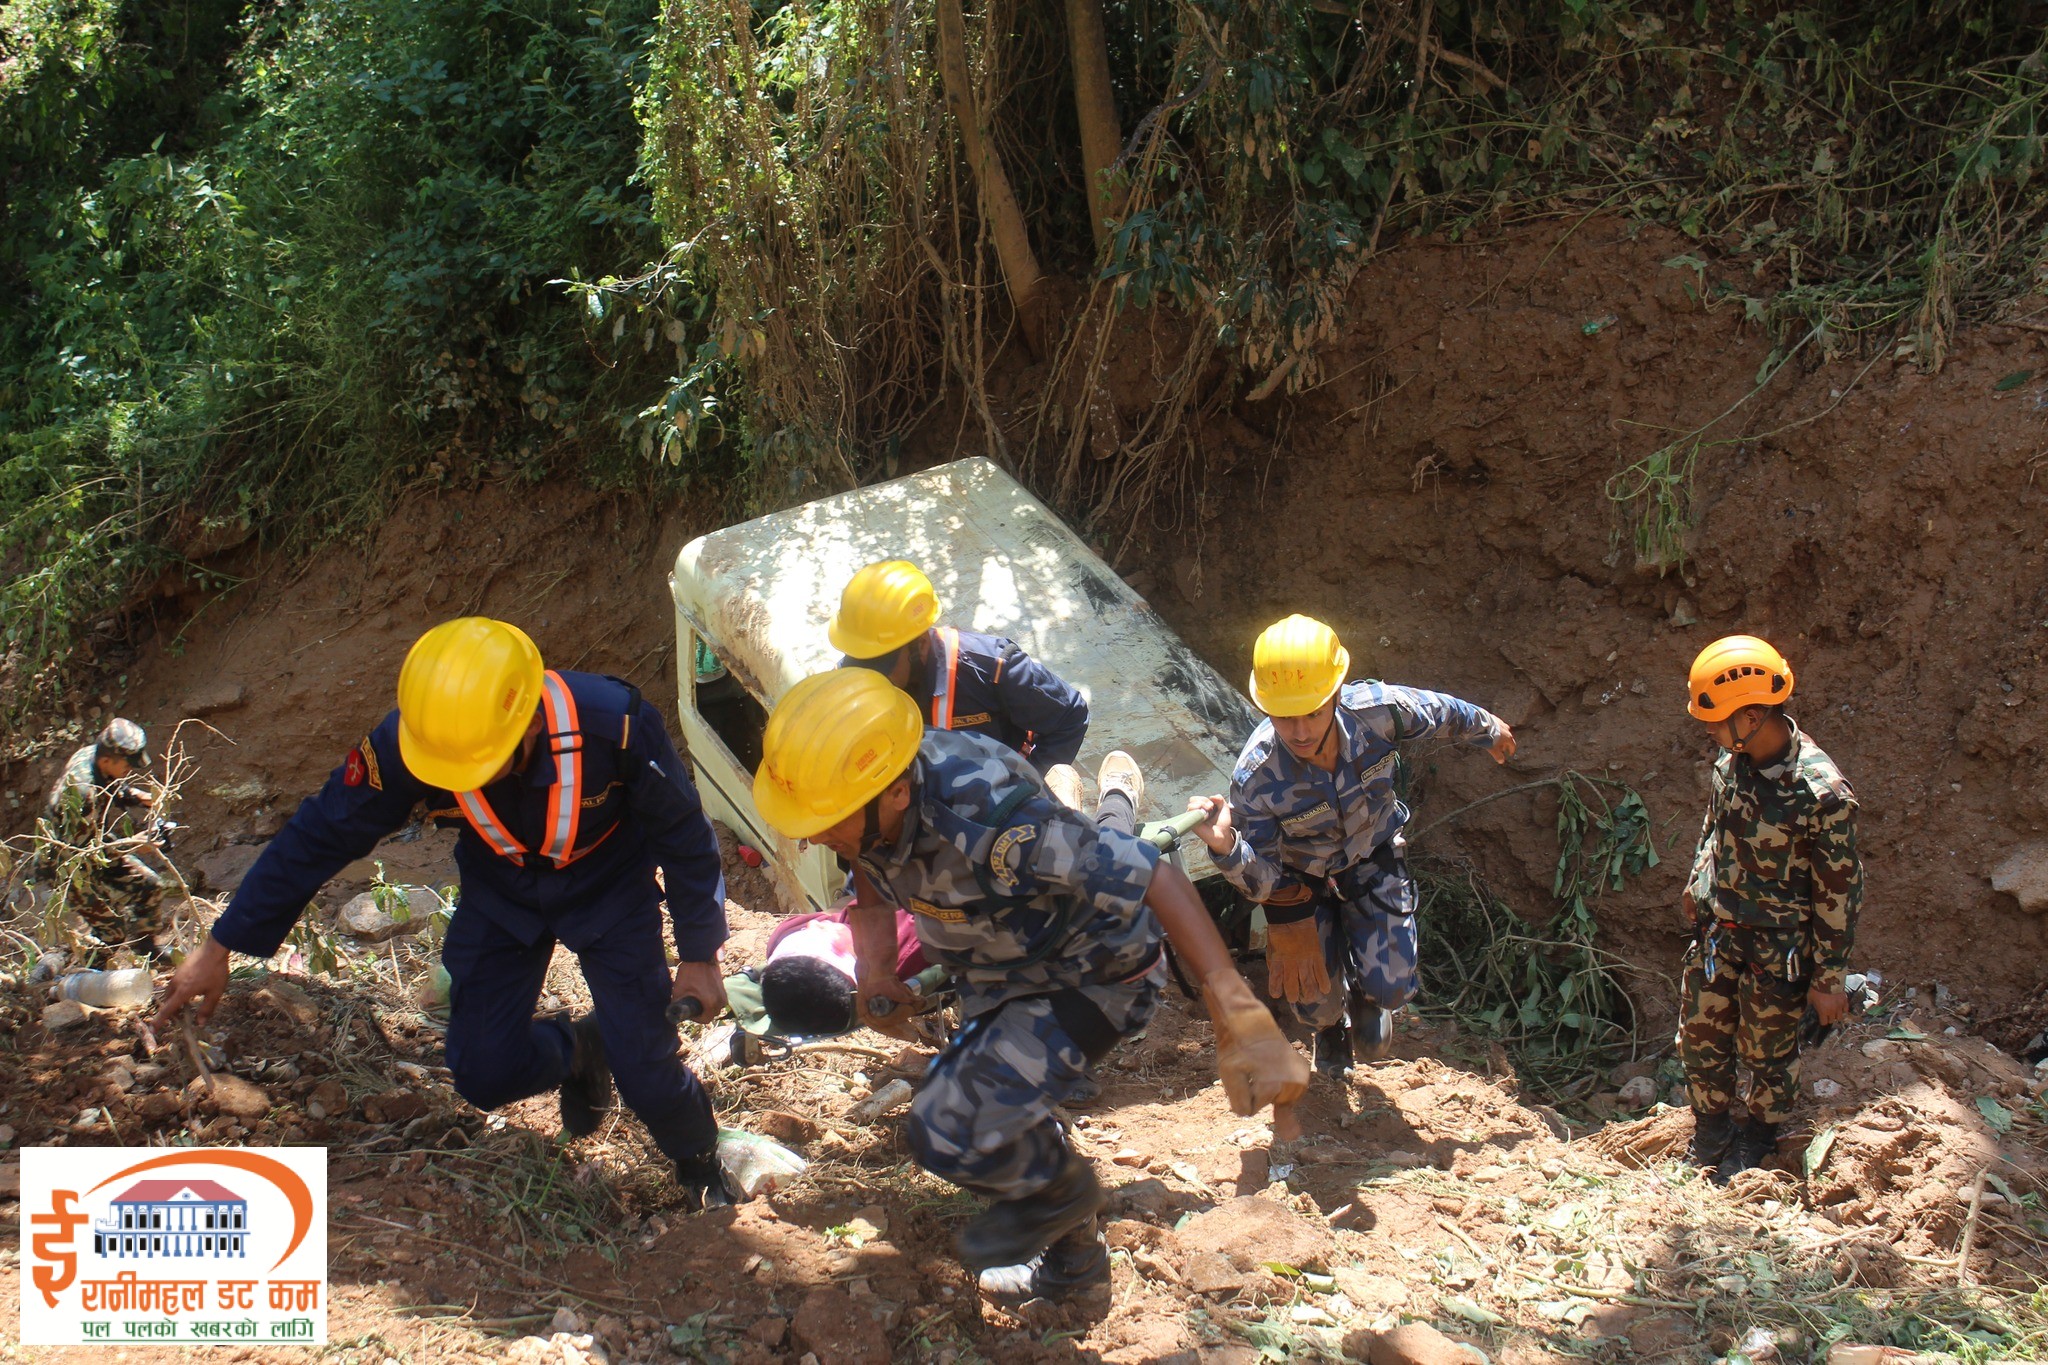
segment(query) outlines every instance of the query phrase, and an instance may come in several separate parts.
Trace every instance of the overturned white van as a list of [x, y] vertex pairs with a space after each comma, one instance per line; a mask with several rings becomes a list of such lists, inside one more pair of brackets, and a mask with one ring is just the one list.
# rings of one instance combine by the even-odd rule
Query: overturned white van
[[[1033, 495], [986, 458], [971, 458], [733, 526], [693, 540], [679, 553], [670, 582], [677, 615], [681, 725], [706, 808], [764, 855], [789, 909], [820, 908], [835, 903], [845, 878], [830, 851], [785, 840], [761, 820], [750, 795], [767, 712], [796, 681], [839, 664], [825, 632], [845, 582], [864, 564], [896, 557], [914, 562], [930, 577], [940, 597], [941, 623], [1010, 638], [1088, 697], [1092, 720], [1077, 766], [1091, 776], [1104, 753], [1121, 747], [1139, 760], [1147, 781], [1146, 821], [1181, 813], [1189, 795], [1225, 792], [1235, 756], [1260, 717], [1241, 694], [1198, 658], [1120, 578]], [[1197, 883], [1217, 877], [1204, 845], [1189, 836], [1175, 854]]]

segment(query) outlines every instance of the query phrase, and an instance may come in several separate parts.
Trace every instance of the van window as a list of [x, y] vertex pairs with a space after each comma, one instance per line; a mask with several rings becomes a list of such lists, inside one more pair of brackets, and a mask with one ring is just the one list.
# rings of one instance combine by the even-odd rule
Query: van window
[[725, 667], [701, 638], [692, 633], [694, 673], [693, 698], [695, 708], [708, 727], [716, 734], [745, 773], [751, 776], [759, 766], [767, 715], [764, 709]]

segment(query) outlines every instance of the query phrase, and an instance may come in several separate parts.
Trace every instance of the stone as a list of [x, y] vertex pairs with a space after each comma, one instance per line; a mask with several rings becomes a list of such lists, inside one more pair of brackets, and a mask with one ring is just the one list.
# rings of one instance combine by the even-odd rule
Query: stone
[[1267, 1263], [1278, 1263], [1302, 1270], [1326, 1267], [1334, 1238], [1326, 1224], [1308, 1219], [1270, 1199], [1257, 1196], [1239, 1196], [1193, 1217], [1173, 1233], [1172, 1242], [1182, 1253], [1216, 1252], [1245, 1270]]
[[787, 1111], [772, 1110], [761, 1114], [758, 1121], [761, 1131], [767, 1135], [785, 1143], [805, 1143], [816, 1139], [820, 1132], [819, 1125], [810, 1119]]
[[337, 928], [362, 942], [370, 943], [381, 942], [395, 936], [416, 934], [427, 925], [426, 916], [442, 903], [437, 895], [427, 888], [404, 888], [411, 916], [404, 920], [396, 919], [379, 906], [375, 896], [369, 892], [360, 893], [345, 903], [337, 915]]
[[4, 1148], [12, 1145], [16, 1136], [16, 1130], [10, 1125], [0, 1124], [0, 1148]]
[[72, 1028], [85, 1023], [89, 1016], [86, 1007], [75, 1001], [60, 1000], [47, 1005], [42, 1012], [42, 1023], [45, 1030], [53, 1032]]
[[197, 690], [184, 701], [183, 710], [187, 716], [201, 718], [241, 708], [246, 702], [246, 689], [240, 682], [216, 681]]
[[1409, 1289], [1401, 1280], [1387, 1275], [1368, 1272], [1357, 1267], [1338, 1267], [1333, 1274], [1341, 1293], [1362, 1312], [1374, 1317], [1408, 1307], [1411, 1297]]
[[306, 1110], [309, 1117], [319, 1120], [338, 1116], [348, 1109], [348, 1098], [345, 1086], [339, 1080], [329, 1079], [322, 1082], [311, 1091], [306, 1102]]
[[1180, 1277], [1190, 1290], [1203, 1295], [1234, 1295], [1242, 1289], [1247, 1279], [1247, 1273], [1239, 1268], [1228, 1258], [1214, 1251], [1196, 1251], [1188, 1256], [1182, 1266]]
[[319, 1022], [321, 1010], [303, 988], [273, 975], [251, 994], [252, 1000], [275, 1010], [302, 1027], [311, 1027]]
[[218, 1113], [240, 1119], [253, 1121], [268, 1115], [273, 1103], [264, 1088], [231, 1073], [222, 1072], [213, 1074], [210, 1088], [205, 1077], [193, 1081], [200, 1099]]
[[1635, 1077], [1622, 1086], [1619, 1092], [1623, 1104], [1629, 1108], [1636, 1109], [1646, 1108], [1656, 1101], [1657, 1095], [1657, 1084], [1653, 1077], [1645, 1075]]
[[1364, 1358], [1372, 1365], [1478, 1365], [1479, 1357], [1470, 1349], [1427, 1324], [1417, 1322], [1405, 1324], [1375, 1335]]
[[783, 1318], [770, 1315], [759, 1318], [748, 1328], [748, 1336], [753, 1340], [771, 1349], [779, 1347], [787, 1335], [788, 1325]]
[[580, 1334], [584, 1329], [584, 1325], [579, 1315], [571, 1308], [565, 1306], [557, 1309], [550, 1324], [551, 1332], [571, 1334]]
[[223, 802], [235, 813], [242, 814], [275, 800], [276, 790], [259, 778], [248, 776], [224, 783], [208, 789], [208, 794]]
[[1689, 1318], [1675, 1313], [1661, 1313], [1654, 1316], [1638, 1320], [1628, 1327], [1627, 1336], [1631, 1351], [1638, 1356], [1644, 1357], [1668, 1354], [1691, 1345], [1697, 1338], [1697, 1328]]
[[232, 843], [199, 856], [191, 865], [190, 873], [193, 890], [215, 894], [231, 893], [238, 888], [243, 878], [263, 851], [263, 845]]
[[425, 1112], [427, 1106], [425, 1098], [416, 1091], [406, 1088], [398, 1088], [368, 1097], [362, 1103], [364, 1120], [371, 1123], [399, 1123], [408, 1122]]
[[2029, 841], [2010, 854], [1990, 873], [1993, 891], [2014, 896], [2022, 912], [2038, 914], [2048, 911], [2048, 841]]
[[807, 1294], [789, 1325], [797, 1343], [807, 1353], [816, 1356], [819, 1365], [887, 1365], [891, 1358], [886, 1332], [864, 1305], [838, 1289], [816, 1288]]

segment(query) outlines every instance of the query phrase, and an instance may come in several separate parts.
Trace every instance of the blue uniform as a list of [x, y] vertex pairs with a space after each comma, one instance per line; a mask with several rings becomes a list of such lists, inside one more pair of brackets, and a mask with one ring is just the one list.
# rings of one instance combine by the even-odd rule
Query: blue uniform
[[[442, 948], [451, 983], [447, 1059], [458, 1090], [475, 1105], [492, 1108], [560, 1086], [574, 1049], [566, 1020], [532, 1018], [555, 942], [577, 952], [618, 1089], [670, 1157], [699, 1155], [715, 1143], [716, 1125], [707, 1096], [677, 1055], [677, 1034], [664, 1017], [671, 987], [661, 942], [661, 869], [677, 951], [684, 961], [710, 961], [726, 937], [723, 878], [716, 839], [658, 712], [626, 684], [597, 674], [558, 673], [575, 702], [581, 770], [570, 860], [560, 865], [540, 851], [515, 859], [498, 851], [452, 793], [416, 779], [399, 756], [397, 712], [387, 715], [296, 814], [255, 863], [210, 932], [226, 948], [264, 958], [275, 952], [318, 887], [404, 824], [423, 801], [436, 823], [461, 828], [455, 851], [462, 892]], [[478, 792], [502, 832], [528, 851], [543, 848], [562, 741], [549, 732], [524, 773], [512, 773]]]
[[[912, 676], [906, 690], [919, 704], [929, 724], [938, 730], [978, 732], [1024, 755], [1041, 774], [1056, 764], [1073, 764], [1085, 737], [1089, 721], [1089, 705], [1077, 690], [1006, 638], [940, 627], [928, 633], [932, 657], [922, 676]], [[875, 661], [844, 658], [847, 666], [871, 666]]]
[[995, 1198], [1022, 1198], [1042, 1189], [1060, 1169], [1066, 1142], [1050, 1112], [1080, 1084], [1088, 1062], [1146, 1023], [1156, 1008], [1164, 975], [1163, 930], [1145, 901], [1160, 851], [1122, 831], [1095, 823], [1050, 797], [1036, 773], [1011, 750], [979, 735], [928, 730], [909, 772], [913, 795], [897, 840], [861, 856], [860, 868], [878, 893], [911, 911], [928, 958], [953, 969], [966, 1022], [933, 1067], [912, 1108], [908, 1139], [920, 1165], [935, 1174]]
[[1220, 871], [1252, 900], [1266, 902], [1302, 886], [1312, 892], [1310, 899], [1288, 906], [1267, 905], [1269, 922], [1288, 923], [1316, 916], [1332, 983], [1331, 995], [1304, 1014], [1319, 1029], [1343, 1019], [1347, 978], [1376, 1004], [1398, 1009], [1416, 990], [1415, 891], [1406, 867], [1402, 830], [1410, 815], [1394, 788], [1400, 741], [1442, 737], [1488, 747], [1504, 732], [1501, 722], [1479, 707], [1445, 694], [1362, 680], [1343, 686], [1334, 714], [1339, 756], [1330, 773], [1297, 758], [1276, 736], [1270, 719], [1262, 722], [1243, 747], [1228, 797], [1238, 840], [1230, 852], [1213, 860]]

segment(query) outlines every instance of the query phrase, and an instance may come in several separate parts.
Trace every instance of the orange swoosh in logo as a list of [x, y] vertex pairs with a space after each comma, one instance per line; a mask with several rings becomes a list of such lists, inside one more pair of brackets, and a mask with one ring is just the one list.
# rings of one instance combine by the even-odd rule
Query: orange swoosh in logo
[[273, 1271], [295, 1252], [310, 1229], [313, 1211], [311, 1192], [299, 1175], [288, 1166], [274, 1159], [251, 1151], [230, 1149], [207, 1152], [174, 1152], [137, 1163], [100, 1181], [89, 1190], [88, 1195], [113, 1182], [141, 1172], [179, 1165], [225, 1166], [247, 1171], [268, 1180], [286, 1197], [293, 1211], [294, 1227], [290, 1242], [277, 1262], [271, 1267]]

